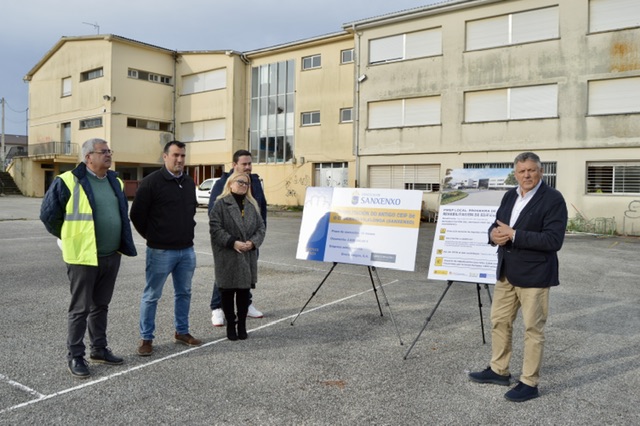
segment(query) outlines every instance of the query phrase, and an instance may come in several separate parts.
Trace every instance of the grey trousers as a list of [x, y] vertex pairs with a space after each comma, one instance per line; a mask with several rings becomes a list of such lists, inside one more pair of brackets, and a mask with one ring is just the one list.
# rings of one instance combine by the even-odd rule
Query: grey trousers
[[108, 307], [112, 297], [122, 256], [118, 253], [98, 258], [98, 266], [92, 266], [67, 264], [67, 274], [70, 281], [70, 290], [71, 298], [68, 311], [68, 335], [67, 339], [68, 359], [76, 357], [84, 357], [85, 353], [84, 337], [88, 327], [90, 341], [92, 350], [107, 347], [107, 339], [106, 335]]

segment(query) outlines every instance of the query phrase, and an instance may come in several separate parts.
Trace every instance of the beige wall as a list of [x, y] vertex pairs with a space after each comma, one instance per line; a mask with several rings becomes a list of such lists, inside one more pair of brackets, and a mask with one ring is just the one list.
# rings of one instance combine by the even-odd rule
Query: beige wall
[[[254, 169], [263, 177], [266, 196], [270, 204], [296, 206], [303, 205], [307, 186], [314, 186], [314, 163], [337, 162], [349, 162], [349, 182], [352, 187], [355, 183], [353, 144], [353, 125], [349, 123], [340, 123], [340, 109], [354, 106], [353, 90], [354, 72], [353, 63], [340, 64], [340, 51], [353, 48], [353, 38], [345, 34], [324, 39], [247, 55], [252, 62], [247, 67], [249, 76], [253, 67], [294, 59], [296, 72], [295, 79], [296, 92], [295, 105], [294, 154], [296, 158], [296, 164], [254, 164]], [[320, 110], [321, 122], [319, 126], [301, 126], [301, 113]], [[321, 54], [322, 65], [320, 69], [302, 70], [302, 57]], [[247, 98], [246, 108], [248, 121], [250, 117], [250, 104]], [[250, 97], [250, 79], [247, 80], [247, 93]]]
[[[520, 151], [536, 151], [544, 161], [557, 161], [557, 187], [566, 197], [570, 218], [579, 212], [589, 218], [614, 216], [619, 231], [640, 233], [640, 215], [633, 212], [640, 209], [640, 196], [625, 195], [586, 194], [586, 170], [588, 162], [640, 160], [640, 121], [637, 114], [587, 116], [588, 80], [640, 75], [640, 28], [589, 35], [588, 24], [588, 1], [568, 0], [560, 2], [560, 39], [465, 52], [465, 21], [559, 4], [548, 0], [516, 0], [495, 2], [475, 2], [475, 6], [434, 14], [413, 19], [383, 21], [356, 30], [356, 46], [361, 50], [357, 73], [369, 77], [359, 87], [358, 96], [360, 122], [356, 123], [359, 152], [359, 180], [367, 187], [369, 166], [384, 164], [440, 164], [441, 180], [448, 168], [462, 168], [464, 163], [511, 162]], [[464, 123], [464, 92], [469, 91], [552, 83], [558, 85], [558, 118], [480, 123]], [[441, 125], [377, 130], [367, 130], [367, 104], [372, 101], [441, 95]], [[442, 27], [443, 53], [439, 56], [368, 66], [368, 44], [371, 39], [435, 27]], [[439, 194], [426, 194], [427, 205], [438, 205]]]

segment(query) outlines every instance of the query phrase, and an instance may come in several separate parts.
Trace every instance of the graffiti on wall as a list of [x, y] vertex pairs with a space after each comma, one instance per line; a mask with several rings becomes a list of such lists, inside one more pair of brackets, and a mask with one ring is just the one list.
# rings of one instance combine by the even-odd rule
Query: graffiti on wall
[[311, 186], [311, 176], [306, 174], [301, 176], [295, 175], [289, 177], [285, 182], [286, 191], [284, 196], [289, 197], [298, 198], [298, 193], [295, 188], [301, 186], [305, 188]]

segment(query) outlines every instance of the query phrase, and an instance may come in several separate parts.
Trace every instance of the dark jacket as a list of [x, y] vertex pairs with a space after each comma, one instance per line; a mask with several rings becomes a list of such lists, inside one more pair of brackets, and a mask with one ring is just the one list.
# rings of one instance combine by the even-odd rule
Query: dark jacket
[[178, 180], [164, 166], [159, 170], [155, 171], [141, 181], [132, 204], [130, 214], [131, 220], [139, 234], [147, 240], [147, 246], [156, 249], [178, 250], [193, 246], [197, 202], [195, 192], [195, 185], [193, 179], [184, 173]]
[[[220, 289], [245, 289], [254, 288], [257, 281], [257, 267], [258, 247], [262, 244], [265, 234], [265, 226], [257, 210], [252, 204], [245, 200], [244, 215], [242, 215], [239, 207], [233, 195], [229, 195], [217, 201], [210, 213], [210, 228], [211, 242], [214, 259], [216, 282]], [[238, 253], [233, 248], [233, 241], [252, 241], [256, 249], [243, 253]]]
[[[59, 238], [61, 237], [61, 231], [64, 220], [67, 203], [71, 194], [65, 183], [60, 178], [56, 178], [46, 193], [41, 206], [40, 218], [49, 233]], [[128, 201], [122, 189], [121, 182], [114, 171], [107, 170], [107, 178], [118, 199], [120, 216], [122, 225], [121, 230], [120, 247], [117, 251], [128, 256], [136, 256], [137, 252], [133, 240], [128, 214]], [[91, 207], [92, 211], [95, 211], [95, 199], [87, 175], [87, 168], [85, 163], [81, 163], [70, 172], [76, 177], [87, 197]]]
[[[267, 222], [267, 203], [262, 186], [259, 175], [255, 174], [250, 174], [251, 182], [251, 193], [253, 197], [257, 202], [260, 209], [261, 216], [266, 228]], [[217, 180], [210, 192], [210, 198], [208, 206], [209, 215], [217, 198], [223, 191], [226, 183], [233, 171], [222, 174], [221, 178]]]
[[[542, 182], [536, 193], [521, 212], [513, 227], [516, 231], [515, 240], [499, 247], [498, 252], [497, 278], [505, 277], [513, 286], [542, 288], [559, 285], [559, 265], [557, 253], [562, 247], [566, 229], [568, 215], [565, 201], [561, 193]], [[496, 219], [509, 225], [512, 210], [518, 195], [515, 188], [505, 194], [496, 215]], [[494, 223], [489, 229], [489, 237], [492, 229], [498, 225]]]

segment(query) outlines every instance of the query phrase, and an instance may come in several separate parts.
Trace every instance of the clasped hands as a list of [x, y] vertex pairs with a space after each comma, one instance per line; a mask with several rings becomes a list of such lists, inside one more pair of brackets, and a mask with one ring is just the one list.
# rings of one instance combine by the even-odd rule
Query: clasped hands
[[245, 242], [239, 241], [235, 241], [233, 247], [236, 252], [241, 253], [247, 252], [253, 249], [255, 244], [251, 243], [253, 242], [249, 240]]
[[501, 246], [505, 245], [508, 241], [512, 240], [515, 230], [508, 225], [498, 220], [497, 221], [497, 226], [492, 229], [490, 236], [492, 242], [497, 245]]

